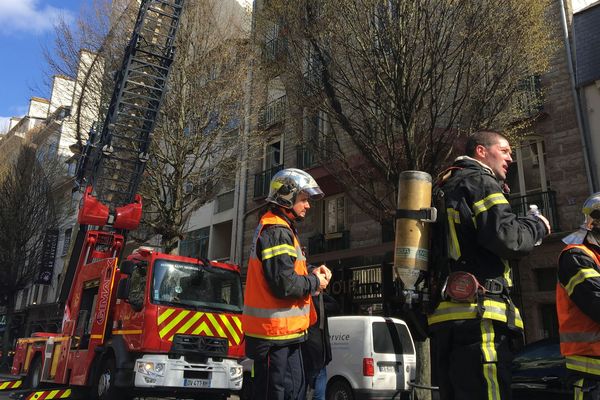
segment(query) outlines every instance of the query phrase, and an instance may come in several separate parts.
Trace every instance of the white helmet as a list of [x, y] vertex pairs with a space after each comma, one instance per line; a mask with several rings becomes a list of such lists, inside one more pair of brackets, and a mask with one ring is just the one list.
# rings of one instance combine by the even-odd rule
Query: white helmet
[[273, 203], [285, 208], [290, 209], [294, 206], [298, 193], [303, 192], [309, 195], [311, 200], [317, 200], [322, 198], [324, 194], [317, 183], [311, 175], [302, 170], [293, 168], [288, 168], [282, 170], [275, 174], [271, 180], [269, 194], [265, 201]]
[[579, 230], [562, 239], [564, 243], [571, 244], [582, 244], [588, 232], [593, 230], [593, 228], [600, 229], [600, 191], [591, 195], [584, 203], [582, 208], [582, 212], [584, 216], [584, 221]]

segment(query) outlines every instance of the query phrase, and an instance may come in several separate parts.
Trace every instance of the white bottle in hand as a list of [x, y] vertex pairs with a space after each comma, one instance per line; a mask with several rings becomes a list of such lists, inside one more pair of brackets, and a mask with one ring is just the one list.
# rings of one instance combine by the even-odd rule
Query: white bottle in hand
[[[534, 204], [530, 204], [532, 205], [529, 205], [529, 210], [527, 214], [527, 215], [532, 216], [538, 217], [540, 214], [540, 212], [538, 206]], [[540, 238], [534, 245], [534, 246], [538, 246], [541, 245], [542, 241]]]

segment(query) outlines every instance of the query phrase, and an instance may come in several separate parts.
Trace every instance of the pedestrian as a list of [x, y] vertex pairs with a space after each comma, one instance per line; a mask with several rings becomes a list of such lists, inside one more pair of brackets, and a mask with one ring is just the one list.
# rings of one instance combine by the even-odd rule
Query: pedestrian
[[324, 400], [326, 391], [327, 375], [326, 366], [332, 360], [332, 356], [327, 317], [330, 315], [339, 311], [339, 307], [337, 301], [331, 296], [325, 292], [319, 292], [312, 296], [317, 315], [317, 321], [309, 327], [307, 341], [302, 344], [302, 351], [306, 380], [307, 393], [311, 393], [313, 396], [307, 395], [307, 399], [318, 400]]
[[567, 245], [561, 253], [559, 260], [556, 302], [559, 325], [560, 343], [561, 353], [566, 357], [566, 366], [574, 386], [574, 399], [600, 399], [600, 192], [588, 197], [583, 206], [584, 222], [579, 230], [563, 239]]
[[325, 289], [332, 273], [323, 265], [314, 269], [309, 273], [296, 228], [296, 222], [303, 220], [310, 207], [309, 200], [322, 199], [323, 193], [314, 179], [307, 172], [291, 168], [280, 171], [272, 177], [266, 208], [255, 231], [249, 258], [242, 321], [246, 342], [246, 355], [254, 361], [254, 399], [283, 400], [305, 399], [305, 381], [300, 344], [306, 340], [308, 327], [317, 320], [311, 294]]
[[438, 206], [438, 223], [433, 231], [432, 250], [442, 251], [442, 275], [448, 278], [439, 293], [440, 301], [427, 319], [432, 340], [432, 353], [433, 379], [439, 386], [441, 400], [468, 399], [511, 399], [511, 370], [512, 351], [509, 344], [513, 335], [522, 335], [523, 323], [518, 310], [510, 297], [513, 284], [510, 262], [526, 256], [540, 240], [550, 232], [549, 222], [541, 214], [518, 218], [512, 211], [503, 188], [511, 158], [511, 148], [506, 136], [494, 131], [479, 131], [468, 138], [464, 156], [457, 158], [451, 167], [440, 175], [433, 194], [442, 199], [443, 204]]

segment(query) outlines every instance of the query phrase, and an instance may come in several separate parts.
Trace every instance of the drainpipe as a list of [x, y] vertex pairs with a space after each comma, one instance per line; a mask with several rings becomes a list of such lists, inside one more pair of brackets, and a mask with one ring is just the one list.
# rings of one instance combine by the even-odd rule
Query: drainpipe
[[590, 163], [588, 139], [589, 133], [585, 128], [583, 121], [583, 115], [576, 85], [571, 49], [569, 38], [567, 19], [564, 0], [560, 0], [561, 23], [563, 30], [563, 38], [566, 51], [568, 68], [571, 86], [571, 91], [574, 102], [578, 127], [580, 132], [581, 144], [582, 144], [585, 168], [588, 185], [592, 193], [596, 192], [596, 186], [592, 174]]

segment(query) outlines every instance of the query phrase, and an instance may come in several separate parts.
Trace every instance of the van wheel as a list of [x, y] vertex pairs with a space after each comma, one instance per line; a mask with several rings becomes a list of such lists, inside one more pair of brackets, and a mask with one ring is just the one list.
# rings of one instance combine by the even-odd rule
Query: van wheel
[[349, 384], [345, 381], [341, 380], [337, 380], [332, 383], [330, 387], [327, 388], [327, 400], [352, 400], [354, 396], [353, 395], [352, 389]]
[[42, 367], [41, 356], [35, 357], [30, 366], [25, 380], [25, 387], [32, 389], [36, 389], [40, 387], [41, 377], [42, 371]]

